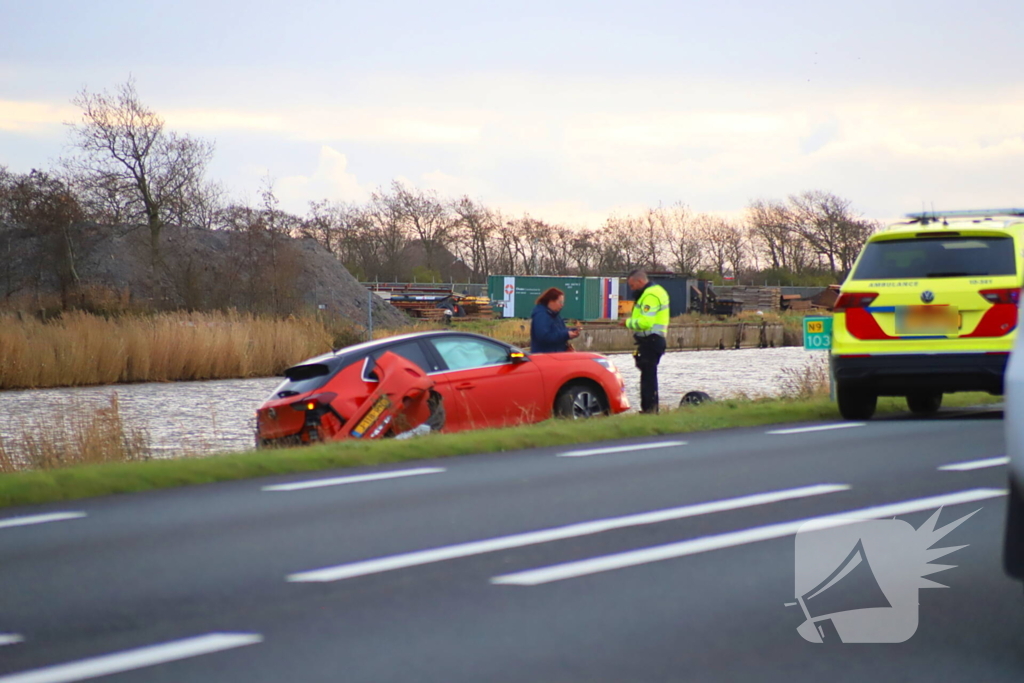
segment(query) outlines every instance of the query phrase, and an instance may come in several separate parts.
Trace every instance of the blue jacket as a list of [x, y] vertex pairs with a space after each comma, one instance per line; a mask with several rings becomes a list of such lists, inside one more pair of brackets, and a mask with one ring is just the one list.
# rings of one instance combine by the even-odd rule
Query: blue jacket
[[531, 353], [537, 353], [566, 352], [566, 345], [569, 340], [569, 333], [564, 322], [558, 314], [552, 311], [545, 305], [535, 305], [531, 315]]

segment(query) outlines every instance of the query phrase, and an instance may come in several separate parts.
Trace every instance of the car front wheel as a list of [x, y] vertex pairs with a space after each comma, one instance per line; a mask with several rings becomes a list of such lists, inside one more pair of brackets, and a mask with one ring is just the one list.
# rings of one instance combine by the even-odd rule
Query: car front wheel
[[877, 406], [877, 395], [866, 390], [845, 388], [841, 384], [837, 389], [837, 400], [840, 413], [845, 420], [869, 420], [873, 415]]
[[583, 419], [608, 414], [608, 408], [606, 400], [602, 392], [586, 384], [572, 384], [563, 388], [558, 394], [555, 404], [555, 416], [572, 419]]

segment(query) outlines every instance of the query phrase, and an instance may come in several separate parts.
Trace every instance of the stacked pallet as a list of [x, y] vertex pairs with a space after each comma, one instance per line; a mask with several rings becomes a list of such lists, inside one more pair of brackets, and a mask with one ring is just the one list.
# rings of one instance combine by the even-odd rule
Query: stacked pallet
[[759, 311], [779, 310], [781, 301], [781, 290], [776, 287], [734, 286], [732, 287], [720, 287], [715, 290], [719, 299], [739, 303], [744, 311]]
[[492, 319], [496, 317], [495, 313], [491, 300], [487, 297], [481, 297], [467, 296], [456, 299], [457, 303], [464, 309], [466, 319]]
[[428, 299], [408, 297], [392, 297], [390, 300], [391, 305], [402, 310], [412, 317], [423, 319], [441, 319], [444, 315], [444, 309], [436, 307], [436, 300], [432, 297]]

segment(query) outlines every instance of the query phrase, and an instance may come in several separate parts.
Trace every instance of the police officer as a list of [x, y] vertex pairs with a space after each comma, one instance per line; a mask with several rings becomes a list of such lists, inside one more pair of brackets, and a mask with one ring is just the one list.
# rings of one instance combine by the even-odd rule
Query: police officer
[[634, 338], [637, 348], [634, 354], [636, 366], [640, 371], [641, 413], [657, 413], [659, 408], [657, 368], [661, 358], [666, 349], [666, 335], [670, 317], [669, 306], [669, 297], [667, 291], [659, 285], [651, 283], [643, 270], [634, 270], [627, 276], [627, 284], [634, 294], [635, 301], [631, 316], [626, 322], [626, 327], [634, 332]]

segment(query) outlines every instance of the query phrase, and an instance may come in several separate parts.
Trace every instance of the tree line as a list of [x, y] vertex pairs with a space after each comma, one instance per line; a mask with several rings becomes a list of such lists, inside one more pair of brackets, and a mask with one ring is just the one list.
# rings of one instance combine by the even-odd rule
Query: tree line
[[[13, 249], [12, 235], [30, 233], [39, 246], [33, 266], [37, 283], [46, 278], [66, 297], [80, 284], [78, 266], [83, 249], [98, 226], [120, 226], [141, 236], [153, 283], [188, 282], [187, 243], [215, 230], [234, 234], [230, 248], [240, 251], [231, 263], [260, 271], [261, 277], [243, 286], [273, 300], [295, 269], [294, 254], [284, 246], [294, 237], [312, 238], [362, 280], [399, 281], [423, 277], [483, 280], [488, 274], [617, 274], [639, 267], [712, 277], [797, 284], [819, 284], [842, 279], [868, 236], [880, 226], [856, 212], [850, 200], [817, 189], [778, 199], [755, 199], [735, 218], [693, 211], [681, 202], [628, 214], [612, 214], [599, 228], [586, 228], [504, 213], [468, 196], [448, 197], [397, 182], [373, 192], [365, 203], [311, 201], [305, 216], [280, 210], [272, 181], [266, 180], [257, 204], [231, 201], [222, 187], [208, 178], [207, 170], [214, 153], [213, 142], [168, 130], [162, 118], [141, 101], [131, 78], [111, 94], [83, 91], [72, 100], [81, 112], [80, 120], [69, 124], [71, 153], [49, 170], [18, 174], [0, 166], [0, 252]], [[13, 283], [12, 259], [31, 260], [33, 255], [7, 253], [8, 266], [0, 275], [8, 298], [25, 284]]]

